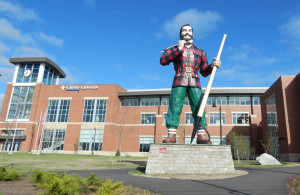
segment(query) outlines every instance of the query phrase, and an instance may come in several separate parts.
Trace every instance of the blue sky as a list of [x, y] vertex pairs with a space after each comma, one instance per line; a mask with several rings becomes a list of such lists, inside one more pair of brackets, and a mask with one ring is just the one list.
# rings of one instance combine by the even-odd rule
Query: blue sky
[[[167, 47], [178, 43], [179, 26], [188, 23], [194, 27], [194, 44], [206, 51], [210, 62], [217, 54], [223, 35], [228, 34], [221, 57], [222, 65], [217, 71], [212, 87], [268, 87], [281, 75], [297, 75], [300, 71], [299, 61], [300, 53], [300, 1], [296, 0], [255, 0], [249, 1], [227, 0], [206, 1], [198, 0], [189, 1], [165, 0], [120, 0], [116, 1], [78, 0], [30, 0], [26, 1], [18, 0], [0, 0], [0, 75], [0, 102], [5, 92], [6, 83], [12, 81], [15, 66], [8, 62], [10, 57], [48, 57], [61, 67], [67, 75], [66, 79], [61, 80], [60, 84], [117, 84], [126, 89], [147, 89], [170, 88], [174, 74], [173, 65], [163, 67], [159, 63], [160, 51]], [[202, 87], [206, 87], [209, 78], [201, 78]]]

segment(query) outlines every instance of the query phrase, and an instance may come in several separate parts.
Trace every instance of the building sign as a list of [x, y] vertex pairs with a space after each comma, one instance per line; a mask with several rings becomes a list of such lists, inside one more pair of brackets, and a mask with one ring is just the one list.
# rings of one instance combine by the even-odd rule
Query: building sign
[[98, 86], [78, 86], [68, 85], [66, 86], [62, 85], [64, 86], [60, 87], [64, 92], [64, 90], [69, 91], [73, 91], [88, 90], [98, 90]]
[[166, 148], [159, 148], [159, 153], [166, 153]]

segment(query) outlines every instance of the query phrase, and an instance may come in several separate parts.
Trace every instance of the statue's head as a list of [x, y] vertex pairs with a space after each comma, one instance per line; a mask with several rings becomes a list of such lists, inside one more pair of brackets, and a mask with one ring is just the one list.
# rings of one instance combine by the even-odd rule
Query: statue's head
[[192, 27], [188, 24], [186, 24], [181, 27], [179, 35], [180, 39], [180, 40], [184, 40], [190, 43], [194, 42], [193, 41], [193, 31]]

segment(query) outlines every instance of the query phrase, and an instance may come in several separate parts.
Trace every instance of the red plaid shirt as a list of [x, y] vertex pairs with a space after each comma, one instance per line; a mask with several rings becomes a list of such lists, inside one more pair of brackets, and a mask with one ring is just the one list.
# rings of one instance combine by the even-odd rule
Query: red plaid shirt
[[[177, 45], [167, 49], [161, 57], [160, 60], [161, 65], [169, 65], [172, 61], [174, 65], [175, 74], [173, 82], [172, 87], [184, 86], [195, 87], [201, 88], [198, 70], [202, 76], [206, 77], [211, 74], [212, 69], [210, 65], [208, 65], [205, 51], [193, 45], [189, 49], [185, 47], [180, 52]], [[191, 57], [182, 55], [186, 50], [190, 50]]]

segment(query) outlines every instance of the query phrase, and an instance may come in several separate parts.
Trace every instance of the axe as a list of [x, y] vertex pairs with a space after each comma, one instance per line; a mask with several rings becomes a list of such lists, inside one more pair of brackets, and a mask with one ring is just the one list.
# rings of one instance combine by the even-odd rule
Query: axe
[[[205, 144], [209, 143], [210, 139], [210, 135], [207, 130], [202, 124], [202, 119], [204, 111], [210, 91], [212, 84], [216, 71], [217, 67], [215, 65], [212, 70], [210, 78], [203, 98], [201, 103], [195, 122], [194, 120], [194, 125], [191, 139], [191, 143], [192, 143], [198, 129], [202, 128], [201, 127], [205, 130], [208, 135], [208, 140]], [[224, 43], [227, 35], [225, 33], [223, 36], [223, 39], [220, 46], [217, 57], [216, 59], [219, 60], [220, 58]]]

